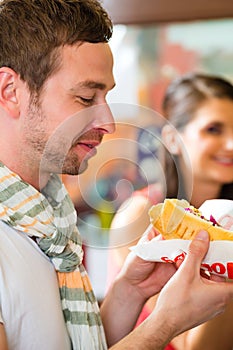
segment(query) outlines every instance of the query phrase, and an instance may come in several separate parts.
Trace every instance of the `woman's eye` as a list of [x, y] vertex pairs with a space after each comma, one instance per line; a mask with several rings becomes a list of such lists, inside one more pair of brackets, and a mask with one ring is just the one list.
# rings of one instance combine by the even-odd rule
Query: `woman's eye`
[[209, 126], [206, 130], [208, 131], [206, 132], [210, 134], [214, 134], [218, 135], [222, 133], [222, 127], [219, 125], [211, 125], [213, 126]]

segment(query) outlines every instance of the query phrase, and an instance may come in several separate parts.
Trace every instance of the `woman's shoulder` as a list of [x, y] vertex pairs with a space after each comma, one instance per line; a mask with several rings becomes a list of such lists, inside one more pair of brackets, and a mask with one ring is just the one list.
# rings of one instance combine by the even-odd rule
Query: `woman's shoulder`
[[163, 201], [164, 200], [162, 191], [160, 186], [156, 184], [152, 184], [139, 190], [134, 191], [128, 199], [124, 202], [121, 205], [114, 216], [111, 226], [113, 228], [120, 227], [134, 223], [135, 223], [135, 218], [139, 226], [138, 220], [144, 220], [148, 221], [148, 211], [151, 206]]
[[155, 184], [150, 184], [147, 186], [133, 192], [132, 196], [135, 197], [139, 196], [140, 197], [144, 197], [145, 199], [150, 201], [152, 205], [158, 204], [158, 203], [163, 201], [164, 199], [164, 195], [163, 193], [161, 184], [157, 183], [153, 183]]

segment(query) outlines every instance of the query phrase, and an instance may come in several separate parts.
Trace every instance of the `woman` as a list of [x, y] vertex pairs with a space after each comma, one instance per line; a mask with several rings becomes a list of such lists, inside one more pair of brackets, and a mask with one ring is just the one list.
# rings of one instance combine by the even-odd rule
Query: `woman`
[[[176, 198], [185, 198], [194, 206], [198, 208], [205, 200], [217, 198], [233, 199], [233, 85], [222, 78], [203, 74], [188, 74], [171, 82], [166, 92], [163, 103], [163, 114], [168, 121], [162, 130], [162, 139], [166, 150], [164, 168], [166, 188], [160, 184], [151, 185], [140, 191], [135, 192], [120, 208], [113, 219], [110, 234], [111, 245], [119, 248], [110, 250], [109, 281], [121, 266], [129, 251], [128, 247], [134, 245], [149, 224], [148, 209], [154, 204], [163, 201], [165, 197]], [[173, 340], [170, 349], [174, 346], [176, 350], [192, 349], [231, 350], [233, 345], [233, 303], [223, 315]], [[155, 304], [155, 298], [148, 301], [137, 323], [139, 323], [149, 315]]]

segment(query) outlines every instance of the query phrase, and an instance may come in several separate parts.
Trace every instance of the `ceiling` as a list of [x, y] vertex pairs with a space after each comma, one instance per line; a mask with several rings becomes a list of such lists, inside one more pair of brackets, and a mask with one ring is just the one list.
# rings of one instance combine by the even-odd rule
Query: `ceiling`
[[233, 18], [233, 0], [196, 0], [192, 1], [184, 0], [102, 0], [103, 5], [110, 15], [114, 24], [146, 24], [168, 22], [176, 22], [194, 20], [208, 19]]

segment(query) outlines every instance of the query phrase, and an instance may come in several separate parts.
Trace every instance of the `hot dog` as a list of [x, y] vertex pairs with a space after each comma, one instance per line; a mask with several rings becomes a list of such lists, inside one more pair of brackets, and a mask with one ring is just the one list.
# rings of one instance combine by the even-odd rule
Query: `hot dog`
[[151, 223], [156, 230], [166, 239], [182, 239], [189, 240], [193, 238], [200, 230], [204, 230], [208, 231], [211, 240], [233, 240], [233, 231], [228, 230], [221, 227], [219, 223], [215, 220], [213, 216], [210, 216], [210, 218], [206, 218], [202, 215], [201, 211], [190, 205], [189, 202], [183, 199], [182, 200], [174, 199], [165, 199], [164, 202], [153, 206], [150, 208], [149, 213]]

